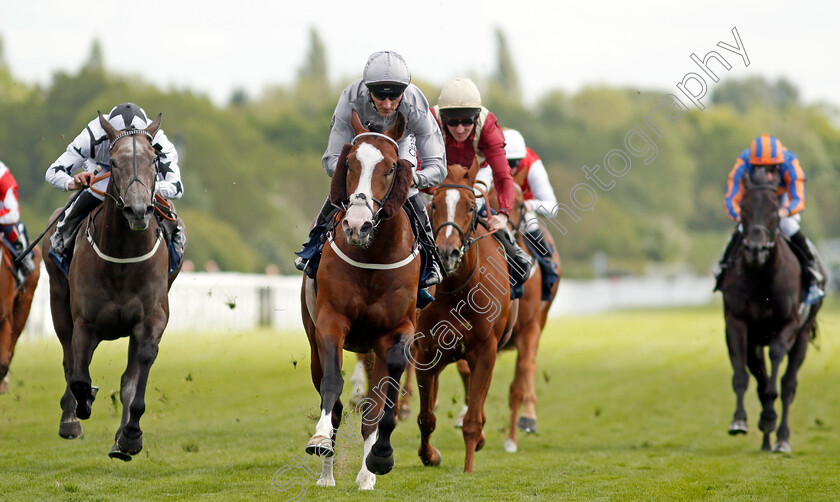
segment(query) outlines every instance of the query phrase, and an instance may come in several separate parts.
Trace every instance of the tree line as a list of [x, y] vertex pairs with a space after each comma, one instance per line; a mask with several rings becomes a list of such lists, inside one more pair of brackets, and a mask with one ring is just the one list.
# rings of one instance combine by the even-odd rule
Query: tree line
[[[77, 73], [56, 73], [48, 86], [29, 85], [16, 80], [0, 49], [0, 158], [18, 178], [22, 215], [32, 237], [42, 231], [51, 211], [67, 198], [44, 182], [44, 172], [95, 114], [127, 100], [139, 104], [151, 115], [164, 114], [162, 126], [179, 151], [186, 195], [176, 205], [189, 230], [188, 258], [199, 267], [211, 260], [227, 271], [260, 272], [272, 264], [282, 272], [293, 272], [292, 260], [328, 190], [329, 182], [320, 165], [332, 112], [345, 82], [330, 82], [325, 48], [316, 31], [311, 29], [308, 53], [293, 84], [272, 86], [256, 97], [235, 89], [226, 105], [215, 105], [207, 96], [188, 90], [162, 90], [152, 82], [108, 71], [98, 43], [94, 43], [88, 60]], [[593, 276], [593, 255], [606, 256], [609, 273], [640, 273], [652, 265], [680, 266], [703, 272], [710, 270], [733, 226], [722, 207], [726, 178], [738, 154], [759, 134], [772, 133], [797, 154], [808, 177], [804, 231], [814, 240], [840, 237], [839, 199], [840, 130], [836, 127], [838, 110], [829, 104], [803, 104], [793, 82], [755, 77], [723, 82], [715, 87], [712, 104], [702, 111], [691, 111], [656, 140], [657, 158], [648, 165], [639, 162], [609, 190], [599, 192], [597, 203], [577, 213], [578, 220], [551, 227], [569, 277]], [[502, 32], [497, 31], [497, 69], [490, 75], [468, 75], [479, 84], [485, 105], [498, 116], [501, 125], [521, 130], [528, 144], [544, 161], [559, 201], [569, 203], [575, 186], [587, 181], [582, 167], [602, 163], [605, 154], [624, 144], [626, 134], [662, 99], [663, 90], [591, 86], [574, 93], [555, 90], [545, 93], [532, 106], [523, 103], [514, 61]], [[434, 105], [443, 82], [433, 83], [416, 74], [413, 79]]]

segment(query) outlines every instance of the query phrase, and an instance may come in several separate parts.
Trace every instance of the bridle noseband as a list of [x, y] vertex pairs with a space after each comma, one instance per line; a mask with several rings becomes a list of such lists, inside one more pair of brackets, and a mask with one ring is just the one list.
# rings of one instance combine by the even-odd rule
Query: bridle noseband
[[[157, 163], [159, 156], [156, 152], [155, 167], [155, 174], [153, 177], [153, 185], [151, 189], [140, 180], [138, 175], [137, 160], [137, 152], [136, 147], [133, 150], [133, 178], [126, 188], [126, 192], [130, 188], [133, 183], [138, 182], [150, 193], [150, 198], [152, 205], [154, 202], [155, 184], [157, 180]], [[128, 136], [145, 135], [149, 140], [151, 145], [153, 145], [154, 139], [153, 135], [144, 129], [128, 129], [118, 134], [111, 143], [109, 151], [109, 156], [115, 147], [117, 142], [121, 139]], [[115, 184], [115, 189], [117, 193], [116, 198], [106, 192], [106, 194], [113, 199], [118, 209], [123, 210], [125, 207], [125, 202], [119, 188]]]

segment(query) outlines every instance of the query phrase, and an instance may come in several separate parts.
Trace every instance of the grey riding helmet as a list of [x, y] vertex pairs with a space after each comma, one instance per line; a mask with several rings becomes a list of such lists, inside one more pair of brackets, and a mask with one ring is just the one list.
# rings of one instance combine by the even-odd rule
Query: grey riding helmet
[[144, 110], [137, 105], [132, 103], [122, 103], [111, 110], [107, 117], [108, 121], [116, 130], [123, 130], [131, 128], [142, 129], [146, 128], [149, 123], [147, 116]]
[[383, 95], [397, 96], [403, 92], [410, 82], [411, 76], [404, 58], [398, 53], [391, 51], [379, 51], [370, 56], [365, 66], [363, 74], [363, 81], [369, 89]]

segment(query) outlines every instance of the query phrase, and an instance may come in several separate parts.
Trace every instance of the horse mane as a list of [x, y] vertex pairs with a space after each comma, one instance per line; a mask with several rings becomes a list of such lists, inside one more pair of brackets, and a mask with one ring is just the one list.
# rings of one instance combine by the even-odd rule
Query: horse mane
[[413, 171], [411, 162], [405, 159], [400, 159], [397, 163], [397, 167], [395, 173], [396, 178], [393, 185], [390, 196], [381, 209], [383, 218], [387, 219], [393, 217], [396, 213], [403, 205], [407, 199], [410, 188], [413, 182]]
[[352, 146], [349, 142], [344, 146], [337, 162], [336, 168], [331, 180], [330, 197], [330, 202], [335, 205], [339, 205], [348, 202], [348, 197], [346, 185], [347, 172], [348, 168], [347, 163], [347, 156]]

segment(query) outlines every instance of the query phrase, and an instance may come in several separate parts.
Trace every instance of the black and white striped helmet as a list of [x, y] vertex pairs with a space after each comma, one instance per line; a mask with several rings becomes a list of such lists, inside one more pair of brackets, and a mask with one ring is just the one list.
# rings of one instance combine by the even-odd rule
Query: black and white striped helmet
[[146, 128], [149, 123], [147, 116], [144, 110], [137, 105], [132, 103], [123, 103], [113, 108], [108, 115], [108, 122], [118, 130], [123, 130], [131, 128], [142, 129]]

